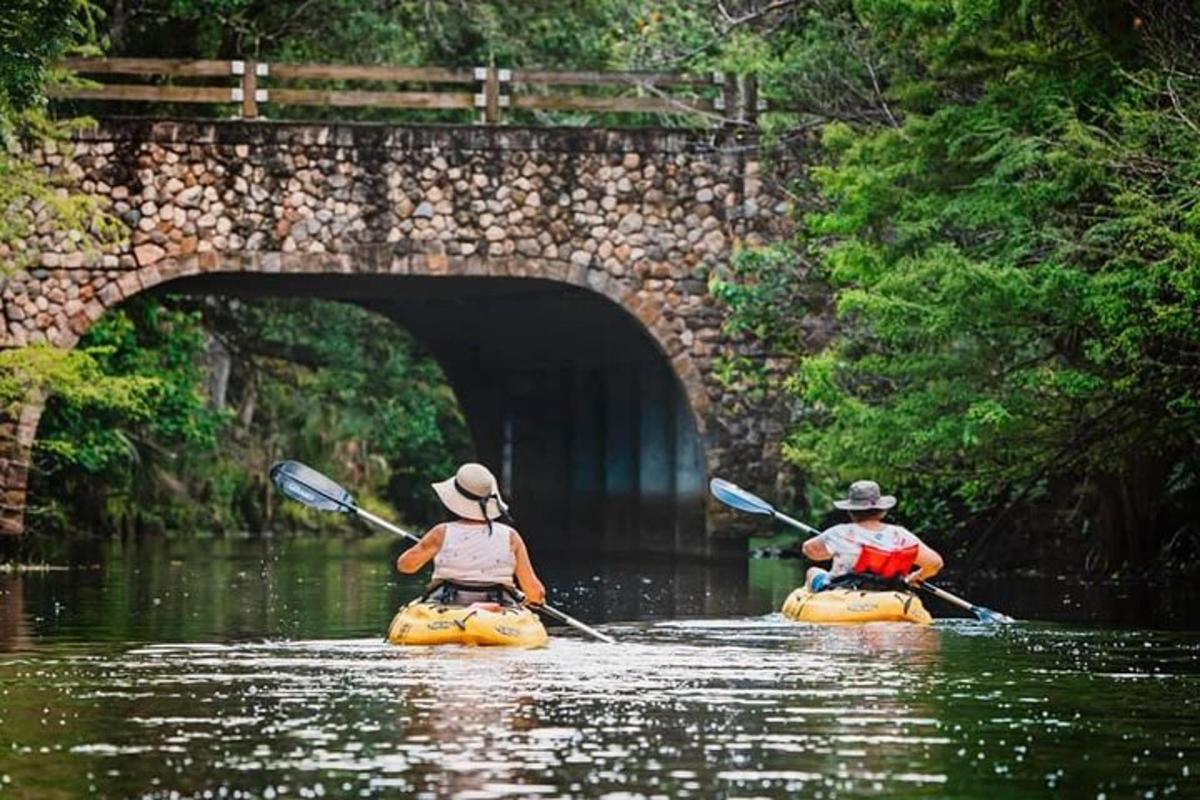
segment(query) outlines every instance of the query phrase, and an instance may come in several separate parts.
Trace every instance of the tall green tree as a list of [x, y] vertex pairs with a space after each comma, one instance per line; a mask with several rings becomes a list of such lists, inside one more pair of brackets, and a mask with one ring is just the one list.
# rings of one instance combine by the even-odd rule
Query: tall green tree
[[[906, 510], [928, 525], [958, 526], [985, 535], [1015, 521], [1009, 513], [1035, 509], [1054, 515], [1042, 529], [1085, 531], [1097, 564], [1137, 563], [1197, 535], [1186, 509], [1195, 503], [1200, 475], [1200, 215], [1200, 12], [1190, 3], [1032, 2], [927, 3], [920, 0], [858, 0], [841, 10], [874, 62], [869, 74], [884, 115], [829, 123], [823, 127], [824, 162], [810, 173], [824, 205], [807, 213], [793, 261], [811, 263], [836, 290], [842, 332], [828, 348], [803, 360], [792, 382], [800, 407], [787, 455], [828, 487], [868, 473], [901, 488], [910, 499]], [[748, 261], [740, 281], [720, 289], [744, 317], [762, 313], [782, 292]]]

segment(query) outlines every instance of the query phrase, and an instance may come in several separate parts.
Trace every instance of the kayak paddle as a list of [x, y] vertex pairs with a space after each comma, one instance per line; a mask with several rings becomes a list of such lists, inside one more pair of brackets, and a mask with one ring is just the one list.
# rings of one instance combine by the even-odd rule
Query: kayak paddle
[[[745, 512], [772, 517], [808, 533], [819, 535], [822, 531], [779, 512], [765, 500], [728, 481], [718, 478], [710, 480], [710, 491], [715, 498], [726, 505]], [[1013, 623], [1014, 619], [1006, 615], [971, 603], [925, 581], [917, 585], [945, 601], [971, 612], [981, 621], [995, 623]]]
[[[396, 526], [384, 519], [358, 506], [349, 492], [334, 481], [300, 462], [289, 460], [276, 463], [270, 470], [270, 477], [282, 493], [288, 497], [316, 510], [351, 514], [416, 543], [421, 542], [420, 538]], [[544, 604], [528, 603], [529, 607], [581, 631], [603, 642], [611, 644], [616, 643], [613, 638], [558, 610]]]

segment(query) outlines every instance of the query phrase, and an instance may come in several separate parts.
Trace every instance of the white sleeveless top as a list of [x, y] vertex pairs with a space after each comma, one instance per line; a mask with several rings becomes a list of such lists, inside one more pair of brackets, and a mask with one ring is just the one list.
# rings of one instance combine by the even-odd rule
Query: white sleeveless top
[[513, 528], [498, 522], [493, 522], [490, 536], [486, 523], [449, 522], [444, 524], [443, 544], [434, 558], [433, 581], [445, 580], [472, 583], [513, 585], [516, 562], [512, 547], [512, 537], [515, 533]]

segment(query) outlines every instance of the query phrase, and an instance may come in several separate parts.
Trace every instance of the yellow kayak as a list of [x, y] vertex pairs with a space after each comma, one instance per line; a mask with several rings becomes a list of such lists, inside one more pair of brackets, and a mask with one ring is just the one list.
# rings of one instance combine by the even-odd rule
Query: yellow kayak
[[897, 590], [874, 591], [840, 588], [828, 589], [813, 593], [803, 586], [792, 592], [783, 604], [782, 613], [792, 621], [819, 623], [858, 623], [878, 621], [909, 622], [924, 625], [930, 624], [933, 620], [918, 596], [911, 593]]
[[453, 644], [498, 646], [539, 647], [546, 644], [548, 636], [543, 624], [532, 611], [524, 607], [504, 606], [493, 603], [477, 603], [467, 606], [451, 606], [418, 598], [401, 609], [392, 620], [387, 635], [388, 641], [398, 645], [430, 645]]

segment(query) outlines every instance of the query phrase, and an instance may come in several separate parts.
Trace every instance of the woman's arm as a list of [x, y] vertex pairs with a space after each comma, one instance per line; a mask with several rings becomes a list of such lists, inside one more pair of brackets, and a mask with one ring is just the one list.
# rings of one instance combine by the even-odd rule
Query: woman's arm
[[820, 536], [815, 536], [802, 543], [801, 551], [805, 556], [814, 561], [823, 561], [832, 559], [833, 555], [829, 550]]
[[397, 568], [400, 572], [408, 574], [417, 572], [436, 556], [440, 550], [444, 540], [444, 525], [439, 524], [427, 532], [418, 543], [407, 549], [397, 560]]
[[909, 584], [917, 584], [934, 576], [940, 572], [944, 564], [944, 560], [939, 553], [922, 542], [919, 546], [918, 553], [913, 563], [919, 568], [905, 578]]
[[515, 573], [518, 586], [531, 604], [542, 604], [545, 600], [545, 588], [534, 572], [525, 544], [517, 531], [513, 531], [511, 543], [516, 560]]

